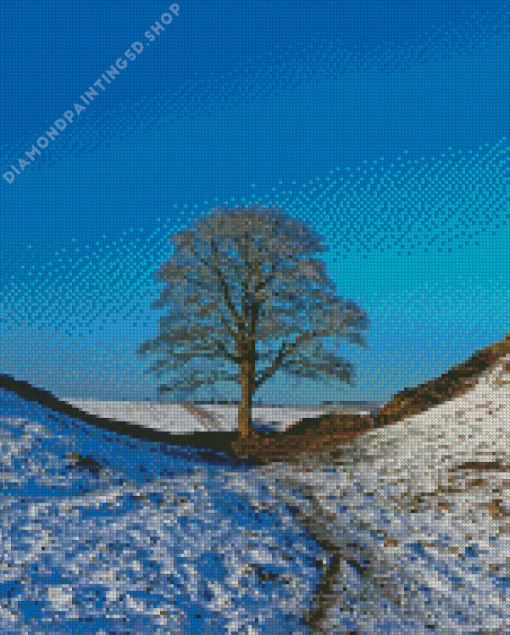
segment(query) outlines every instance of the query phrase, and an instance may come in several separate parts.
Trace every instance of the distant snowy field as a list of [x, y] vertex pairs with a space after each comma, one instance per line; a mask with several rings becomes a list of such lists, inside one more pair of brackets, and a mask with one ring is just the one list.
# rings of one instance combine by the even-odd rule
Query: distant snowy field
[[[338, 460], [314, 457], [295, 467], [276, 463], [260, 467], [209, 464], [192, 449], [129, 439], [60, 415], [53, 420], [42, 407], [24, 402], [8, 391], [0, 391], [0, 422], [2, 434], [3, 484], [1, 497], [0, 633], [51, 634], [169, 633], [304, 634], [311, 631], [298, 620], [312, 607], [312, 596], [327, 556], [305, 527], [336, 544], [345, 557], [335, 585], [336, 598], [321, 626], [328, 635], [356, 631], [365, 635], [397, 633], [440, 634], [510, 633], [510, 373], [503, 365], [510, 355], [484, 374], [471, 392], [396, 424], [359, 436]], [[98, 475], [71, 467], [65, 456], [71, 451], [90, 456], [108, 468]], [[454, 469], [469, 461], [487, 461], [491, 470]], [[165, 425], [184, 423], [166, 414]], [[151, 426], [156, 419], [144, 412], [144, 420]], [[363, 574], [355, 564], [367, 567]]]
[[[67, 399], [69, 403], [95, 415], [133, 423], [168, 432], [190, 433], [196, 431], [204, 431], [209, 430], [196, 417], [187, 412], [185, 408], [177, 404], [168, 404], [156, 402], [75, 400]], [[327, 408], [318, 408], [313, 412], [309, 409], [287, 407], [283, 408], [259, 407], [253, 407], [253, 426], [273, 430], [284, 430], [293, 423], [305, 417], [318, 416], [331, 410]], [[237, 419], [238, 409], [236, 405], [199, 404], [200, 408], [210, 413], [218, 423], [217, 429], [224, 431], [236, 431], [238, 424]]]

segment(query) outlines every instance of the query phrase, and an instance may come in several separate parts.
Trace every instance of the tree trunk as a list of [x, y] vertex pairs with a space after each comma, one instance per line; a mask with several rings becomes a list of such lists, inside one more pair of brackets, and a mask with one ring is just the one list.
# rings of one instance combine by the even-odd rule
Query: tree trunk
[[254, 363], [248, 359], [243, 361], [241, 365], [241, 385], [242, 391], [241, 402], [238, 411], [238, 431], [241, 438], [253, 437], [257, 436], [252, 426], [252, 405], [253, 389]]

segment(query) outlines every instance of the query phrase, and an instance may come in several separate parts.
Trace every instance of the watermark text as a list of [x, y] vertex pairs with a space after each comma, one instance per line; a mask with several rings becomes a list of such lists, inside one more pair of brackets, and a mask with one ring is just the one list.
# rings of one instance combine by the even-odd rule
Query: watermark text
[[[9, 166], [11, 169], [3, 173], [2, 176], [10, 185], [15, 179], [20, 174], [35, 160], [36, 156], [41, 155], [41, 149], [45, 149], [67, 126], [73, 122], [100, 93], [95, 89], [106, 90], [106, 85], [111, 84], [115, 77], [119, 75], [121, 70], [125, 69], [128, 63], [125, 58], [130, 61], [134, 61], [144, 50], [143, 42], [136, 41], [123, 53], [124, 57], [120, 57], [78, 98], [84, 103], [74, 102], [72, 108], [63, 113], [62, 117], [54, 121], [50, 129], [37, 139], [29, 151], [25, 152], [25, 156], [30, 160], [30, 162], [23, 158], [18, 158]], [[163, 13], [158, 20], [143, 35], [149, 43], [154, 41], [172, 21], [174, 16], [179, 16], [179, 5], [174, 3], [169, 7], [168, 12]]]

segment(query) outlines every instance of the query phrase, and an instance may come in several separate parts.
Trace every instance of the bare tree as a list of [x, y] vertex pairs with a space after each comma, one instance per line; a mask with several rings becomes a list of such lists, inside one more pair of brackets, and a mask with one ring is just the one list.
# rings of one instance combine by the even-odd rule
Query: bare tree
[[[179, 369], [179, 375], [173, 386], [160, 386], [160, 392], [194, 388], [219, 381], [233, 381], [241, 384], [241, 399], [238, 412], [238, 430], [241, 437], [256, 436], [251, 421], [253, 395], [260, 385], [280, 370], [296, 375], [313, 378], [327, 374], [352, 385], [353, 366], [327, 348], [321, 338], [340, 336], [367, 349], [366, 342], [358, 330], [369, 328], [368, 316], [351, 301], [345, 301], [333, 294], [335, 287], [326, 274], [324, 263], [311, 258], [310, 254], [327, 250], [314, 230], [301, 221], [287, 218], [281, 208], [253, 205], [246, 208], [213, 207], [209, 214], [197, 220], [193, 229], [175, 232], [169, 240], [175, 242], [175, 253], [155, 274], [155, 278], [167, 284], [160, 299], [153, 303], [153, 307], [162, 307], [172, 302], [170, 314], [160, 319], [160, 335], [138, 347], [138, 354], [162, 352], [165, 356], [146, 372], [161, 374], [169, 369]], [[196, 364], [207, 358], [216, 362], [221, 361], [228, 367], [208, 371], [196, 366], [187, 374], [183, 374], [184, 365], [193, 360]]]

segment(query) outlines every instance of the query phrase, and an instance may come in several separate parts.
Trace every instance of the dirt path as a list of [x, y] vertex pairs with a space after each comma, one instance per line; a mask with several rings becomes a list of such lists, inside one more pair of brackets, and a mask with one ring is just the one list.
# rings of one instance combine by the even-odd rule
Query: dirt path
[[204, 409], [199, 407], [192, 403], [187, 401], [182, 401], [178, 404], [186, 410], [186, 411], [199, 420], [200, 424], [203, 425], [206, 430], [211, 431], [224, 431], [217, 419], [210, 413]]

